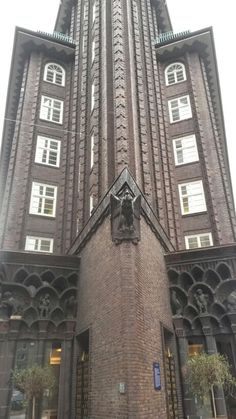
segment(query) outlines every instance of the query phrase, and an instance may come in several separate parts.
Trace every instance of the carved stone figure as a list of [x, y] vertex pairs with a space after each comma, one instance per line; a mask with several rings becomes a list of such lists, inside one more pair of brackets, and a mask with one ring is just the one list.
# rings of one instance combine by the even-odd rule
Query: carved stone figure
[[41, 297], [40, 300], [39, 307], [38, 305], [40, 317], [43, 318], [48, 318], [50, 312], [50, 308], [51, 302], [49, 294], [45, 294], [47, 295]]
[[0, 303], [0, 318], [2, 319], [6, 319], [11, 317], [12, 316], [21, 316], [22, 311], [22, 307], [18, 300], [13, 296], [11, 292], [6, 292], [1, 296]]
[[21, 347], [17, 349], [16, 354], [16, 365], [17, 369], [22, 369], [26, 368], [27, 364], [27, 344], [25, 343], [23, 343]]
[[134, 242], [140, 240], [140, 225], [139, 225], [141, 206], [141, 195], [133, 198], [129, 189], [126, 187], [124, 191], [120, 197], [115, 196], [111, 194], [111, 215], [112, 237], [115, 242], [119, 243], [123, 240], [131, 240]]
[[75, 296], [71, 295], [73, 296], [71, 296], [65, 300], [65, 309], [66, 317], [69, 318], [75, 318], [77, 309], [77, 304]]
[[236, 311], [236, 296], [235, 298], [232, 294], [230, 295], [229, 295], [226, 301], [226, 305], [228, 312], [233, 313], [235, 313]]
[[172, 310], [174, 315], [179, 316], [182, 314], [182, 305], [180, 301], [177, 296], [177, 294], [175, 290], [172, 290], [171, 293], [171, 304]]
[[206, 313], [208, 310], [208, 295], [203, 293], [203, 290], [201, 289], [197, 289], [195, 294], [194, 297], [195, 302], [197, 307], [199, 311], [199, 313]]

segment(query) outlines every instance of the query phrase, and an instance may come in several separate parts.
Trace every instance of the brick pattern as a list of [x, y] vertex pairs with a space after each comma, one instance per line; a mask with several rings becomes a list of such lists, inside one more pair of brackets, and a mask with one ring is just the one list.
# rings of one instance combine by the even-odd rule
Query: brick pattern
[[[36, 112], [37, 108], [38, 91], [40, 75], [40, 68], [42, 57], [36, 53], [32, 53], [29, 64], [27, 82], [25, 86], [24, 104], [20, 118], [22, 122], [20, 126], [17, 148], [17, 155], [14, 170], [14, 178], [12, 182], [11, 193], [9, 197], [9, 208], [7, 216], [5, 235], [3, 245], [5, 249], [14, 250], [18, 249], [22, 246], [21, 239], [21, 233], [24, 226], [25, 209], [28, 195], [30, 182], [29, 178], [31, 166], [33, 148], [32, 146], [35, 129]], [[21, 185], [19, 189], [19, 181]]]
[[[84, 2], [84, 6], [82, 10], [81, 1], [78, 4], [77, 18], [76, 35], [76, 39], [80, 49], [77, 54], [75, 63], [77, 66], [75, 73], [75, 79], [80, 77], [80, 82], [78, 86], [79, 90], [75, 92], [75, 98], [78, 94], [78, 103], [80, 104], [78, 108], [79, 116], [79, 123], [78, 166], [77, 178], [78, 192], [78, 201], [77, 226], [82, 226], [85, 220], [85, 211], [84, 207], [85, 203], [85, 192], [86, 188], [85, 184], [86, 180], [85, 175], [86, 171], [85, 164], [85, 149], [86, 137], [87, 115], [87, 108], [90, 104], [90, 100], [87, 100], [89, 94], [87, 78], [88, 66], [88, 48], [89, 14], [88, 2]], [[82, 25], [83, 30], [80, 33], [80, 25]]]
[[[99, 194], [100, 165], [100, 149], [101, 145], [100, 136], [100, 128], [101, 112], [100, 107], [101, 101], [100, 99], [101, 95], [100, 52], [100, 41], [101, 31], [100, 14], [101, 6], [99, 2], [96, 2], [95, 15], [95, 19], [93, 23], [89, 40], [89, 55], [88, 60], [91, 76], [91, 80], [95, 85], [95, 99], [94, 108], [90, 116], [90, 124], [89, 129], [87, 132], [87, 149], [86, 147], [87, 164], [86, 171], [88, 180], [89, 194], [93, 196], [93, 202], [95, 207], [100, 197]], [[91, 135], [94, 135], [94, 164], [92, 170], [90, 169], [91, 153]], [[92, 42], [95, 41], [95, 55], [94, 62], [92, 62]], [[87, 212], [87, 219], [89, 216], [89, 212]], [[88, 197], [88, 203], [89, 201], [89, 196]]]
[[124, 30], [124, 7], [123, 0], [114, 0], [112, 9], [113, 23], [113, 43], [114, 75], [114, 107], [115, 129], [115, 162], [116, 166], [115, 168], [117, 176], [121, 172], [124, 167], [128, 166], [129, 162], [128, 130], [127, 94], [126, 70], [125, 55]]
[[142, 189], [149, 202], [151, 201], [152, 193], [151, 170], [149, 158], [149, 147], [147, 143], [147, 139], [149, 135], [147, 121], [148, 116], [147, 114], [148, 110], [147, 106], [147, 101], [145, 97], [145, 73], [144, 62], [142, 54], [142, 22], [139, 8], [137, 2], [134, 2], [133, 7], [133, 14], [134, 36], [134, 43], [136, 63], [136, 72], [137, 82], [136, 90], [137, 88], [138, 110], [139, 132], [141, 155], [141, 161], [142, 185]]
[[[166, 275], [164, 262], [163, 251], [155, 236], [145, 221], [141, 221], [141, 242], [136, 246], [131, 243], [123, 243], [117, 247], [110, 239], [110, 222], [108, 217], [94, 234], [81, 253], [81, 261], [80, 280], [78, 292], [78, 334], [89, 328], [90, 332], [90, 360], [91, 364], [90, 415], [95, 419], [100, 417], [107, 418], [116, 417], [118, 411], [121, 418], [148, 418], [156, 416], [161, 419], [166, 417], [166, 408], [165, 385], [162, 345], [160, 321], [172, 330], [168, 291], [166, 285]], [[159, 393], [153, 389], [153, 373], [152, 368], [154, 360], [160, 362], [161, 368], [162, 389]], [[119, 383], [126, 383], [126, 394], [120, 394], [118, 390]]]
[[219, 216], [223, 216], [223, 220], [225, 224], [224, 231], [225, 235], [226, 221], [227, 219], [227, 225], [231, 225], [232, 232], [227, 232], [227, 236], [223, 239], [229, 242], [235, 239], [236, 223], [235, 212], [233, 203], [232, 192], [230, 185], [229, 175], [224, 154], [225, 150], [224, 140], [220, 138], [218, 129], [217, 128], [217, 122], [215, 116], [213, 106], [213, 102], [210, 93], [209, 84], [207, 78], [205, 65], [204, 60], [200, 58], [201, 67], [206, 91], [207, 98], [211, 120], [212, 129], [214, 134], [215, 145], [217, 157], [219, 164], [219, 168], [220, 172], [216, 171], [221, 174], [221, 181], [223, 184], [224, 193], [226, 197], [226, 203], [228, 211], [228, 214], [226, 214], [226, 207], [223, 211], [223, 215], [221, 211]]
[[[6, 217], [10, 215], [10, 207], [12, 212], [15, 208], [16, 201], [14, 204], [12, 209], [9, 204], [10, 196], [11, 192], [13, 177], [15, 174], [15, 170], [16, 158], [19, 152], [18, 149], [18, 138], [21, 125], [17, 123], [16, 125], [13, 137], [11, 152], [8, 167], [8, 175], [6, 181], [5, 192], [4, 192], [2, 209], [1, 213], [0, 234], [0, 247], [3, 247], [3, 245], [5, 238], [7, 224], [8, 222]], [[28, 61], [26, 61], [24, 67], [23, 75], [22, 78], [21, 91], [19, 99], [18, 107], [16, 115], [16, 120], [21, 121], [24, 98], [24, 94], [26, 82], [26, 78], [28, 65]]]

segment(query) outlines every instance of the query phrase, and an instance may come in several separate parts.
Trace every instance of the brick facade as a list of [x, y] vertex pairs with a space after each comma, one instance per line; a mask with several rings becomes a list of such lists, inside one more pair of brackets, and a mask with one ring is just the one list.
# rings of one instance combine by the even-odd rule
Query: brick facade
[[[17, 27], [8, 96], [1, 157], [0, 248], [5, 251], [0, 271], [0, 305], [2, 311], [0, 321], [1, 342], [3, 354], [8, 352], [7, 365], [0, 356], [2, 419], [8, 419], [13, 388], [8, 385], [9, 371], [16, 363], [18, 342], [35, 339], [40, 363], [43, 362], [47, 339], [61, 339], [62, 361], [59, 379], [58, 419], [170, 418], [181, 419], [186, 415], [192, 419], [199, 418], [196, 403], [188, 397], [181, 372], [186, 360], [189, 344], [198, 338], [210, 350], [218, 344], [223, 352], [222, 335], [227, 336], [231, 347], [235, 324], [231, 329], [222, 321], [225, 328], [211, 334], [210, 346], [200, 326], [202, 316], [192, 325], [193, 337], [188, 329], [194, 315], [198, 316], [193, 293], [200, 287], [213, 298], [218, 281], [221, 306], [208, 305], [209, 310], [221, 320], [222, 311], [233, 321], [226, 302], [236, 288], [234, 278], [225, 276], [229, 269], [212, 267], [204, 274], [205, 264], [211, 265], [214, 252], [223, 260], [231, 255], [236, 224], [213, 39], [211, 29], [174, 35], [164, 0], [61, 0], [54, 34], [37, 33]], [[202, 180], [207, 210], [182, 215], [178, 184]], [[48, 212], [30, 214], [32, 182], [57, 187], [54, 217]], [[39, 135], [60, 141], [61, 151], [59, 168], [35, 162], [36, 142]], [[172, 140], [195, 134], [199, 158], [196, 162], [176, 165]], [[64, 102], [62, 124], [40, 118], [41, 95]], [[168, 101], [189, 95], [192, 117], [171, 123]], [[25, 251], [26, 236], [54, 239], [53, 255], [46, 256]], [[185, 236], [211, 232], [214, 247], [186, 252]], [[15, 329], [13, 308], [9, 309], [9, 292], [19, 299], [25, 286], [27, 297], [17, 333]], [[44, 67], [48, 62], [61, 65], [65, 72], [65, 86], [44, 80]], [[172, 63], [183, 63], [187, 79], [167, 86], [164, 70]], [[40, 312], [38, 292], [47, 295], [45, 287], [50, 287], [52, 311]], [[169, 289], [177, 294], [182, 311], [179, 319], [170, 303]], [[156, 361], [160, 366], [161, 390], [154, 390], [153, 365]], [[80, 279], [75, 283], [74, 274], [64, 274], [78, 263]], [[121, 213], [125, 195], [128, 200], [130, 213]], [[217, 409], [225, 414], [224, 398], [221, 393]], [[37, 324], [27, 323], [33, 315]], [[11, 251], [18, 252], [14, 262]], [[19, 279], [15, 263], [20, 266]], [[182, 269], [190, 259], [190, 267]], [[167, 360], [172, 368], [168, 373]], [[75, 327], [75, 302], [77, 311]], [[26, 321], [28, 330], [22, 325]]]

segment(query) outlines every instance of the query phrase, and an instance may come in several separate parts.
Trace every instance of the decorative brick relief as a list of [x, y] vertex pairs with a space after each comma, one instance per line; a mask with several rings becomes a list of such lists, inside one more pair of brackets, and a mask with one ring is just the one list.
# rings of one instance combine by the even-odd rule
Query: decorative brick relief
[[115, 137], [116, 153], [117, 175], [125, 167], [129, 165], [128, 134], [128, 121], [126, 97], [127, 93], [125, 62], [124, 35], [123, 28], [124, 24], [123, 7], [123, 0], [114, 0], [113, 3], [113, 45], [114, 67], [114, 96], [115, 126]]

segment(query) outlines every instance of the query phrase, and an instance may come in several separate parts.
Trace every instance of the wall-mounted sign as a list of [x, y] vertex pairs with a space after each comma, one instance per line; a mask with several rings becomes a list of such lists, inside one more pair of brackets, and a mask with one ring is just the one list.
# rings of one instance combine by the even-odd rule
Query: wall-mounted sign
[[153, 365], [153, 370], [154, 382], [154, 386], [155, 390], [161, 390], [161, 383], [160, 368], [160, 364], [156, 362], [154, 362]]

